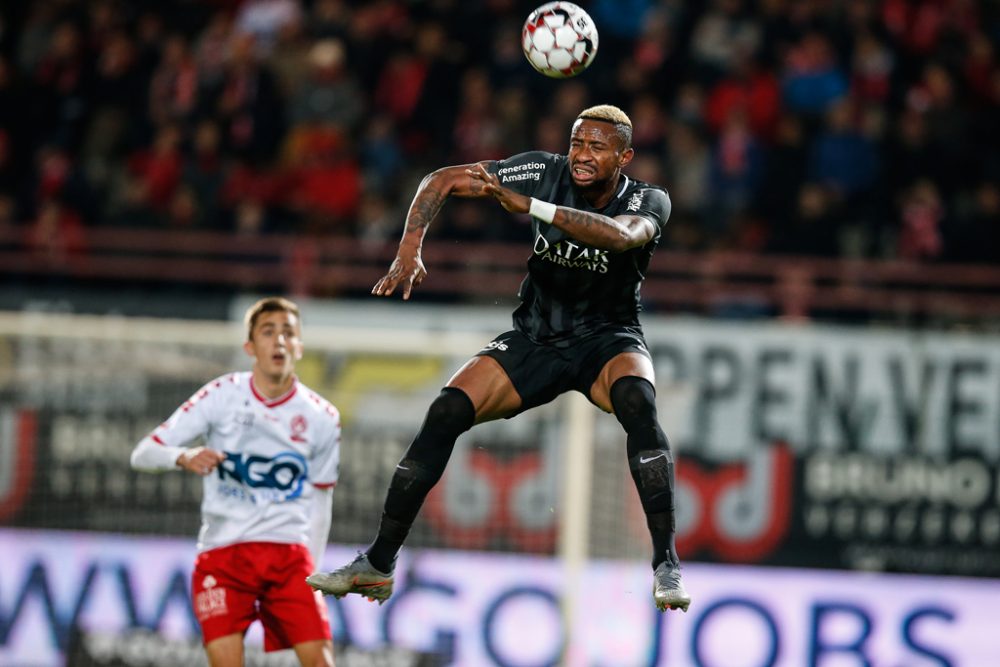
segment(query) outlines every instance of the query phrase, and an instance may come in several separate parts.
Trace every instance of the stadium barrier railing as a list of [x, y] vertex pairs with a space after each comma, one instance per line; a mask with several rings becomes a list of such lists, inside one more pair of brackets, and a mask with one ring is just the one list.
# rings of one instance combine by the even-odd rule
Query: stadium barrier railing
[[[928, 263], [901, 260], [837, 259], [795, 256], [773, 256], [735, 252], [679, 252], [664, 248], [654, 254], [641, 294], [646, 308], [655, 312], [823, 319], [893, 320], [911, 324], [930, 320], [980, 321], [1000, 319], [1000, 267]], [[243, 235], [212, 231], [131, 229], [103, 226], [88, 228], [83, 243], [67, 247], [57, 238], [41, 244], [31, 241], [24, 227], [0, 226], [0, 277], [8, 281], [58, 280], [101, 285], [131, 284], [205, 286], [236, 290], [279, 291], [290, 294], [336, 297], [365, 295], [382, 275], [394, 256], [395, 242], [287, 234]], [[484, 303], [514, 298], [531, 251], [526, 243], [464, 242], [431, 238], [424, 246], [423, 257], [430, 273], [420, 290], [431, 298]]]

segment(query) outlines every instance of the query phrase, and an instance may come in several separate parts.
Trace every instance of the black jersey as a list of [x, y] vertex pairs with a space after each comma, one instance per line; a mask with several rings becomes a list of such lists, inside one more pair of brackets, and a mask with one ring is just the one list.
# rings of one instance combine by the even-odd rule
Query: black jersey
[[624, 214], [646, 217], [653, 222], [658, 232], [646, 245], [618, 253], [592, 247], [576, 240], [550, 224], [533, 220], [533, 253], [528, 262], [528, 272], [519, 290], [520, 305], [514, 313], [514, 327], [536, 342], [557, 344], [570, 341], [574, 336], [597, 331], [607, 326], [637, 326], [640, 307], [640, 286], [653, 252], [660, 241], [662, 229], [670, 215], [671, 205], [666, 189], [629, 178], [623, 174], [615, 194], [603, 209], [592, 208], [578, 192], [572, 181], [567, 156], [535, 151], [490, 163], [488, 170], [497, 175], [501, 185], [523, 194], [546, 202], [612, 217]]

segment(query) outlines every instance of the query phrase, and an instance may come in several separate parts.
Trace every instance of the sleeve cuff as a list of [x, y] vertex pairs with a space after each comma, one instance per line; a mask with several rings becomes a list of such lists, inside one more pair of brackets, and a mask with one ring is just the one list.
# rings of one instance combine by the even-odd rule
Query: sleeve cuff
[[131, 459], [131, 464], [134, 469], [153, 471], [164, 471], [176, 469], [178, 457], [183, 453], [184, 448], [159, 444], [148, 436], [134, 450]]

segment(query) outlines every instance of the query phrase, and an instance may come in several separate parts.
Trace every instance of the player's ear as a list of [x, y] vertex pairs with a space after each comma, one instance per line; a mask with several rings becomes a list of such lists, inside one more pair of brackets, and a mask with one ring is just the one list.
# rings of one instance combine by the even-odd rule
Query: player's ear
[[243, 348], [246, 354], [251, 357], [255, 356], [253, 341], [248, 340], [243, 343]]
[[294, 344], [292, 352], [294, 360], [298, 361], [302, 359], [304, 346], [300, 339]]
[[631, 147], [622, 152], [621, 157], [619, 163], [619, 167], [622, 168], [626, 167], [632, 160], [634, 156], [634, 148]]

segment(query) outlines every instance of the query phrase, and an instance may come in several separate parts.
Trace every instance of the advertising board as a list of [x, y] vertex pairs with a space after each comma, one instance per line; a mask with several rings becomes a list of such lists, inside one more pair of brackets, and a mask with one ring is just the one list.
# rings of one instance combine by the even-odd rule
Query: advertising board
[[[694, 602], [689, 613], [659, 614], [652, 606], [648, 563], [599, 560], [588, 565], [577, 599], [587, 601], [575, 612], [573, 633], [566, 632], [559, 609], [563, 574], [558, 560], [540, 556], [406, 549], [399, 564], [397, 591], [382, 607], [353, 596], [340, 600], [328, 598], [335, 638], [340, 646], [373, 650], [393, 647], [438, 656], [439, 664], [467, 667], [566, 665], [572, 667], [830, 667], [856, 665], [987, 667], [1000, 664], [1000, 634], [996, 630], [995, 604], [1000, 597], [1000, 580], [857, 573], [692, 563], [684, 571]], [[194, 540], [113, 536], [104, 534], [0, 529], [4, 565], [0, 570], [0, 665], [7, 667], [56, 667], [80, 630], [96, 637], [112, 637], [137, 630], [152, 631], [161, 641], [196, 641], [197, 627], [191, 611], [189, 579]], [[333, 544], [326, 553], [326, 566], [336, 565], [353, 557], [352, 547]], [[134, 648], [132, 665], [157, 666], [157, 651]]]

